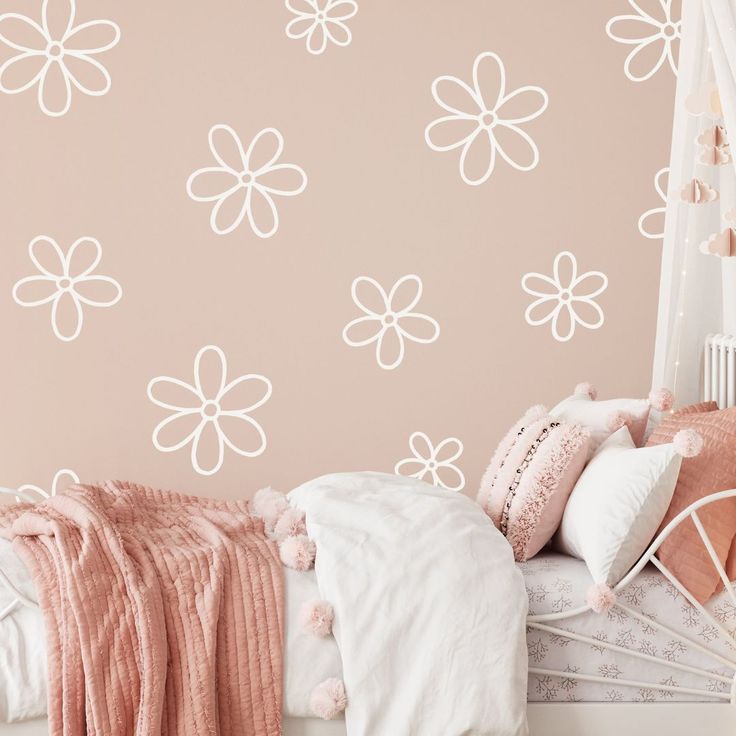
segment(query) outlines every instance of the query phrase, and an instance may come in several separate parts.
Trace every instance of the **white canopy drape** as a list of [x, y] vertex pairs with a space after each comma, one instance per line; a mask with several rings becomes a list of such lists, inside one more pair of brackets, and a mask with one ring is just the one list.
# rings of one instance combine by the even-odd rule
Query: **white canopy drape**
[[736, 167], [733, 160], [736, 148], [728, 145], [729, 131], [736, 141], [736, 0], [683, 0], [682, 29], [665, 224], [658, 319], [652, 385], [672, 388], [679, 404], [695, 402], [701, 398], [701, 360], [703, 343], [707, 334], [722, 332], [736, 335]]

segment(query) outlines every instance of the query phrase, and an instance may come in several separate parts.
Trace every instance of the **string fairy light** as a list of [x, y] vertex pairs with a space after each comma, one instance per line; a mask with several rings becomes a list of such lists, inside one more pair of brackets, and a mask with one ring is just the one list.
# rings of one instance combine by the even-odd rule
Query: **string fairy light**
[[[674, 332], [676, 342], [674, 368], [673, 372], [672, 389], [675, 395], [677, 395], [677, 388], [681, 349], [682, 343], [682, 336], [685, 312], [685, 287], [687, 278], [688, 254], [690, 239], [686, 236], [684, 240], [683, 257], [683, 261], [681, 269], [681, 277], [678, 291], [677, 308], [677, 319]], [[670, 413], [674, 413], [674, 408], [671, 408]]]

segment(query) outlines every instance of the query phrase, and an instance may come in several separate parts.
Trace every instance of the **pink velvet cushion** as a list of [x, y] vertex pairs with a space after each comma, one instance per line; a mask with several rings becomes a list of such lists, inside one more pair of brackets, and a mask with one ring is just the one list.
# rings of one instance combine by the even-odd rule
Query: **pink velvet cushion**
[[546, 414], [543, 407], [536, 406], [527, 411], [523, 417], [515, 423], [499, 444], [483, 477], [478, 495], [478, 501], [512, 546], [516, 560], [524, 561], [532, 557], [550, 540], [560, 523], [566, 502], [585, 464], [588, 455], [589, 431], [579, 425], [571, 424]]
[[[703, 450], [698, 456], [683, 459], [673, 498], [659, 531], [680, 512], [695, 501], [707, 495], [736, 487], [736, 408], [719, 411], [710, 410], [714, 405], [703, 404], [688, 407], [664, 419], [649, 438], [647, 446], [670, 442], [680, 429], [692, 428], [702, 436], [704, 443]], [[677, 527], [662, 544], [657, 555], [699, 602], [705, 603], [719, 587], [720, 577], [693, 523], [687, 519]], [[729, 499], [704, 506], [698, 510], [698, 515], [721, 561], [733, 581], [736, 570], [736, 562], [732, 549], [736, 540], [736, 499]]]

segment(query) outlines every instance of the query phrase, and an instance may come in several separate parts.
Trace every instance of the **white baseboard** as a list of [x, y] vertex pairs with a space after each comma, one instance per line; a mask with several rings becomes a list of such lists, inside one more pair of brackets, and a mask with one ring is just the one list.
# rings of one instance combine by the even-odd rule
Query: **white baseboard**
[[[725, 704], [687, 703], [657, 703], [651, 704], [629, 703], [531, 703], [528, 707], [530, 736], [658, 736], [662, 734], [674, 736], [730, 736], [736, 733], [736, 706]], [[344, 720], [330, 721], [284, 718], [284, 736], [345, 736]], [[43, 720], [8, 725], [0, 724], [0, 736], [48, 736], [47, 722]]]
[[729, 736], [736, 733], [736, 706], [723, 703], [693, 703], [529, 703], [528, 708], [530, 736], [657, 736], [664, 734], [672, 736]]

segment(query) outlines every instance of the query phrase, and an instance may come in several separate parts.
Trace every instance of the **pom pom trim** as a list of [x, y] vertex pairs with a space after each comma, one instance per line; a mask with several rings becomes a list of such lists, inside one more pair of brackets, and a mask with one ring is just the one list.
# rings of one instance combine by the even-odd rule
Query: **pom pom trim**
[[300, 612], [300, 616], [303, 629], [308, 633], [321, 638], [325, 638], [331, 634], [334, 620], [334, 610], [332, 606], [328, 601], [322, 600], [313, 600], [305, 603]]
[[632, 421], [632, 417], [630, 413], [620, 410], [614, 412], [608, 417], [607, 426], [611, 433], [615, 432], [625, 426], [630, 428]]
[[316, 544], [305, 535], [298, 535], [285, 538], [279, 545], [279, 555], [282, 562], [287, 567], [301, 571], [306, 571], [312, 568], [316, 555]]
[[315, 687], [310, 696], [310, 709], [317, 716], [325, 720], [330, 720], [335, 719], [338, 715], [344, 711], [347, 706], [347, 698], [345, 688], [343, 681], [336, 678], [329, 678]]
[[599, 583], [591, 586], [588, 590], [586, 596], [586, 601], [592, 610], [596, 613], [603, 613], [609, 611], [616, 602], [616, 594], [607, 584]]
[[674, 395], [668, 388], [659, 388], [650, 392], [648, 399], [651, 407], [656, 410], [661, 411], [669, 411], [674, 406]]
[[574, 395], [586, 395], [592, 400], [596, 400], [598, 393], [597, 389], [589, 382], [583, 382], [576, 385], [573, 392]]
[[690, 458], [699, 455], [703, 448], [703, 438], [699, 433], [692, 429], [687, 428], [679, 431], [673, 438], [673, 442], [676, 452], [684, 458]]
[[307, 532], [304, 512], [299, 509], [289, 507], [280, 515], [274, 527], [273, 531], [277, 539], [283, 539], [287, 537], [302, 535], [306, 535]]
[[266, 487], [261, 489], [256, 493], [252, 502], [252, 509], [254, 514], [262, 518], [266, 529], [269, 533], [273, 531], [275, 525], [279, 518], [289, 507], [287, 498], [283, 493], [276, 491], [270, 487]]

